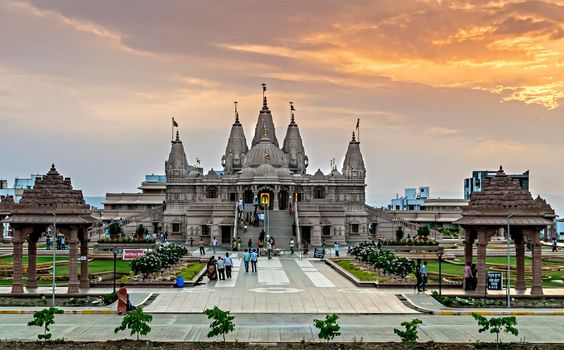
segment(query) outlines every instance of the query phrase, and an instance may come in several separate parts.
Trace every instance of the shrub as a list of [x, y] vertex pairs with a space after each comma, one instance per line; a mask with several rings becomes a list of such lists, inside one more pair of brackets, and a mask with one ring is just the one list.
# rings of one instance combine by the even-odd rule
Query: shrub
[[143, 238], [148, 232], [148, 230], [142, 225], [144, 224], [140, 224], [136, 230], [135, 232], [135, 236], [138, 238]]
[[430, 230], [428, 226], [421, 226], [417, 228], [417, 235], [420, 237], [427, 238], [429, 235], [430, 234]]
[[37, 311], [33, 315], [34, 319], [28, 323], [28, 326], [33, 326], [44, 327], [44, 334], [38, 334], [38, 340], [50, 340], [52, 335], [49, 331], [50, 331], [49, 326], [53, 325], [55, 322], [54, 318], [56, 314], [63, 314], [64, 312], [63, 310], [53, 307], [49, 307], [49, 308]]
[[120, 326], [114, 329], [114, 333], [118, 333], [119, 331], [123, 331], [127, 329], [131, 329], [130, 336], [135, 334], [138, 341], [141, 334], [144, 336], [150, 333], [151, 327], [147, 324], [152, 321], [152, 315], [143, 312], [142, 308], [138, 308], [132, 311], [131, 311], [125, 315]]
[[337, 314], [326, 315], [325, 320], [314, 319], [314, 326], [320, 330], [318, 337], [321, 339], [327, 340], [328, 342], [336, 336], [341, 335], [340, 331], [340, 327], [337, 321], [339, 317]]
[[110, 237], [114, 238], [120, 235], [123, 231], [121, 226], [118, 221], [114, 221], [108, 226], [108, 230]]
[[396, 241], [401, 241], [403, 239], [404, 235], [404, 231], [402, 227], [400, 225], [396, 230], [395, 234], [396, 236]]
[[394, 333], [398, 335], [403, 343], [412, 343], [416, 342], [418, 338], [418, 334], [417, 325], [422, 323], [422, 321], [418, 319], [414, 319], [411, 321], [405, 321], [400, 324], [405, 327], [405, 331], [398, 329], [394, 329]]
[[503, 333], [510, 333], [516, 336], [519, 334], [518, 330], [515, 326], [517, 325], [517, 320], [515, 316], [505, 317], [500, 317], [487, 319], [479, 314], [471, 314], [477, 322], [480, 327], [479, 334], [488, 330], [493, 334], [496, 334], [496, 349], [499, 349], [500, 339], [500, 334], [503, 329]]
[[390, 266], [392, 273], [404, 279], [410, 274], [414, 272], [415, 270], [415, 263], [414, 261], [404, 257], [397, 257]]
[[105, 305], [107, 305], [111, 304], [117, 300], [117, 293], [115, 292], [111, 292], [113, 293], [106, 294], [101, 297]]
[[210, 338], [214, 337], [218, 335], [222, 335], [223, 341], [225, 344], [225, 335], [235, 330], [235, 325], [233, 322], [234, 316], [231, 316], [229, 311], [222, 310], [216, 306], [212, 309], [206, 309], [203, 313], [207, 315], [209, 319], [213, 319], [213, 321], [210, 325], [211, 330], [208, 332], [207, 337]]

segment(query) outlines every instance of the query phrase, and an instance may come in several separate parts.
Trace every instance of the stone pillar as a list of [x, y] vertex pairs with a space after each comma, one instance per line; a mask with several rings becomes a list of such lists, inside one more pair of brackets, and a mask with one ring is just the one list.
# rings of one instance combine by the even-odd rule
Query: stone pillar
[[24, 293], [23, 287], [22, 280], [23, 271], [22, 260], [22, 230], [19, 228], [13, 227], [13, 236], [12, 240], [13, 252], [13, 280], [11, 293], [13, 294]]
[[540, 230], [534, 230], [533, 233], [533, 240], [532, 263], [532, 282], [531, 295], [543, 295], [542, 283], [541, 268], [542, 261], [541, 260], [541, 251], [540, 234]]
[[277, 190], [274, 191], [273, 206], [273, 210], [279, 210], [279, 196], [280, 192]]
[[37, 288], [36, 267], [37, 244], [37, 240], [34, 235], [30, 235], [28, 239], [28, 267], [27, 274], [28, 278], [26, 286], [28, 288]]
[[478, 238], [477, 261], [477, 284], [476, 293], [480, 295], [486, 295], [486, 271], [487, 267], [486, 262], [486, 249], [488, 241], [488, 237], [486, 232], [483, 228], [478, 233]]
[[516, 282], [515, 289], [523, 292], [526, 288], [525, 279], [525, 242], [523, 238], [519, 241], [515, 241], [516, 259]]
[[[89, 282], [88, 267], [88, 233], [87, 228], [81, 228], [82, 234], [82, 238], [80, 248], [81, 263], [80, 282], [79, 284], [80, 288], [89, 288], [90, 286]], [[86, 260], [82, 260], [83, 259], [84, 256]]]
[[69, 282], [67, 292], [67, 294], [75, 294], [79, 293], [79, 287], [77, 269], [77, 258], [78, 260], [77, 251], [77, 244], [78, 246], [77, 238], [78, 230], [75, 226], [69, 230], [70, 234], [69, 241]]
[[471, 230], [467, 230], [465, 233], [465, 248], [464, 252], [465, 256], [465, 265], [469, 263], [472, 264], [473, 258], [473, 242]]

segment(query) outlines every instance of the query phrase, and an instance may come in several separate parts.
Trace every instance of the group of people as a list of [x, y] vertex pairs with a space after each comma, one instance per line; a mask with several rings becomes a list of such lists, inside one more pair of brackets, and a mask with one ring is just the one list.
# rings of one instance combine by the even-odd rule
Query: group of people
[[256, 248], [251, 250], [253, 251], [246, 249], [245, 250], [242, 257], [245, 269], [245, 272], [249, 272], [249, 264], [250, 262], [252, 272], [257, 272], [257, 267], [258, 257], [259, 255]]
[[417, 258], [416, 272], [415, 270], [416, 283], [414, 287], [418, 292], [426, 291], [426, 287], [428, 280], [427, 267], [427, 263], [425, 260], [421, 265], [421, 260]]
[[218, 280], [216, 279], [222, 280], [231, 279], [232, 277], [233, 260], [229, 253], [225, 253], [225, 258], [219, 256], [217, 261], [213, 255], [209, 260], [207, 264], [207, 276], [209, 280]]
[[[58, 250], [67, 249], [66, 241], [64, 236], [60, 235], [59, 237], [58, 235], [55, 241], [57, 251]], [[53, 241], [51, 235], [47, 235], [46, 238], [46, 248], [47, 250], [51, 250], [53, 246]]]

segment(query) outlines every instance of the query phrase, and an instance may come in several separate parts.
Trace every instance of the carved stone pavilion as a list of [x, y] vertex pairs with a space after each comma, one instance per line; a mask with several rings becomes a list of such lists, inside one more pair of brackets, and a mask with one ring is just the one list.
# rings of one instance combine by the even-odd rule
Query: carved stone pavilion
[[[19, 203], [11, 203], [11, 208], [4, 207], [3, 211], [10, 214], [4, 222], [9, 223], [13, 230], [13, 276], [12, 293], [24, 293], [22, 280], [23, 272], [22, 258], [23, 242], [27, 241], [28, 253], [27, 288], [37, 288], [36, 268], [37, 240], [47, 231], [48, 227], [56, 223], [57, 233], [64, 236], [69, 248], [69, 280], [67, 293], [71, 294], [78, 293], [80, 288], [89, 288], [88, 267], [88, 228], [97, 221], [91, 214], [90, 207], [86, 204], [81, 190], [73, 190], [70, 178], [63, 178], [52, 164], [50, 171], [42, 177], [36, 179], [34, 188], [25, 190]], [[78, 278], [77, 265], [79, 243], [80, 245], [80, 282]]]
[[462, 212], [462, 218], [454, 222], [462, 227], [465, 231], [465, 263], [472, 263], [473, 255], [473, 244], [477, 242], [477, 284], [476, 293], [483, 296], [486, 292], [487, 282], [486, 249], [491, 237], [495, 235], [502, 229], [506, 230], [509, 223], [510, 236], [515, 246], [516, 264], [516, 280], [515, 289], [522, 292], [526, 291], [525, 274], [525, 244], [529, 239], [532, 243], [532, 287], [530, 291], [530, 295], [542, 295], [541, 254], [540, 232], [552, 225], [555, 217], [555, 212], [545, 200], [539, 197], [534, 200], [530, 193], [520, 187], [519, 182], [506, 175], [501, 166], [494, 178], [485, 179], [482, 192], [474, 192], [471, 196], [469, 204]]

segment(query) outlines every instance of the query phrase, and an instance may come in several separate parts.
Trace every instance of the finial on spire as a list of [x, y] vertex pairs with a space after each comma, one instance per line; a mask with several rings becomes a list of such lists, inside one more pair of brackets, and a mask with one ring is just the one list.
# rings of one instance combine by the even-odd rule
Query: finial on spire
[[235, 123], [239, 124], [240, 123], [239, 121], [239, 117], [237, 107], [238, 102], [236, 101], [234, 101], [235, 118]]
[[356, 141], [355, 134], [355, 133], [353, 130], [352, 137], [352, 141]]
[[295, 110], [293, 103], [294, 102], [289, 102], [291, 115], [291, 124], [294, 124], [295, 122], [294, 112]]
[[180, 142], [179, 136], [179, 132], [177, 129], [176, 134], [176, 140], [174, 141], [179, 142]]
[[267, 101], [266, 92], [267, 88], [266, 87], [266, 83], [262, 83], [261, 86], [262, 84], [263, 98], [263, 107], [267, 107]]
[[268, 131], [266, 127], [263, 127], [263, 137], [266, 138], [268, 137]]
[[54, 163], [52, 163], [51, 168], [50, 170], [55, 171], [56, 169]]

